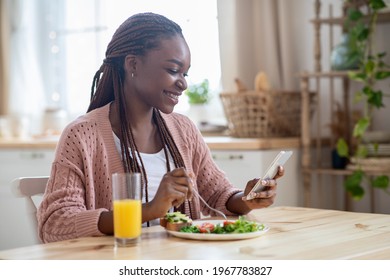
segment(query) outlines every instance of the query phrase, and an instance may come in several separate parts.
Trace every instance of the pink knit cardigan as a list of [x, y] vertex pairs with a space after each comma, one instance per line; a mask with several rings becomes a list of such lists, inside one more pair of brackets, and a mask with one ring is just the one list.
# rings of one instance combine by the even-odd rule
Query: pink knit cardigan
[[[99, 236], [103, 235], [98, 229], [98, 222], [101, 212], [112, 210], [111, 174], [124, 171], [119, 153], [116, 148], [113, 136], [113, 132], [109, 119], [109, 104], [101, 108], [96, 109], [80, 117], [68, 125], [64, 130], [58, 143], [55, 156], [45, 194], [37, 214], [39, 235], [42, 242], [49, 242], [88, 236]], [[226, 204], [229, 198], [240, 190], [232, 186], [223, 173], [214, 163], [209, 150], [197, 128], [188, 118], [180, 114], [172, 113], [163, 117], [185, 162], [186, 169], [195, 174], [197, 187], [200, 194], [211, 206], [222, 211], [227, 214], [232, 214], [226, 208]], [[194, 218], [199, 218], [201, 210], [204, 215], [213, 214], [195, 197], [190, 205]], [[189, 213], [188, 204], [185, 212]]]

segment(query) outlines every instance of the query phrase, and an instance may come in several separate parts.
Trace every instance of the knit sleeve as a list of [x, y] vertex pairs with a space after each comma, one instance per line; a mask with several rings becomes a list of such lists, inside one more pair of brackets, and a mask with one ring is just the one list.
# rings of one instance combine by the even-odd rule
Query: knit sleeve
[[96, 209], [86, 211], [85, 195], [85, 190], [83, 182], [76, 172], [58, 163], [54, 163], [52, 167], [51, 175], [47, 185], [47, 190], [44, 198], [39, 208], [37, 216], [40, 239], [44, 242], [50, 242], [87, 236], [95, 236], [104, 235], [98, 230], [97, 226], [100, 215], [106, 209]]
[[[100, 171], [101, 165], [106, 165], [104, 159], [95, 155], [100, 155], [99, 137], [96, 128], [96, 124], [87, 123], [84, 121], [71, 124], [64, 130], [58, 143], [55, 157], [52, 167], [50, 176], [42, 202], [39, 207], [37, 213], [39, 237], [44, 242], [49, 242], [81, 237], [88, 236], [98, 236], [103, 235], [98, 229], [98, 225], [100, 214], [104, 211], [108, 211], [110, 203], [109, 199], [110, 189], [106, 179], [100, 179], [108, 176], [103, 176], [107, 171]], [[108, 198], [105, 204], [99, 202], [100, 198], [95, 193]]]

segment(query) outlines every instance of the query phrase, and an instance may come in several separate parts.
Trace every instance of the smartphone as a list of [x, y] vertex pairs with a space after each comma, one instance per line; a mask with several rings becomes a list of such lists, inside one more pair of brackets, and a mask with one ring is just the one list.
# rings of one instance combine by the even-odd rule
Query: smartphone
[[[284, 166], [284, 165], [291, 156], [293, 152], [291, 151], [280, 151], [271, 164], [268, 168], [265, 174], [261, 179], [270, 179], [274, 178], [278, 171], [278, 167], [280, 166]], [[264, 186], [261, 185], [261, 180], [259, 180], [255, 185], [247, 196], [247, 200], [253, 199], [254, 198], [254, 194], [260, 192], [264, 190]]]

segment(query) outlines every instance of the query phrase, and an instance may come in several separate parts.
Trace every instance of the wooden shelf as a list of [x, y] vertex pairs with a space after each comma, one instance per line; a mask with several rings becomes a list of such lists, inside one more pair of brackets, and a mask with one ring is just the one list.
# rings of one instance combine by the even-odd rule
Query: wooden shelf
[[[353, 170], [345, 169], [341, 169], [323, 168], [307, 168], [303, 170], [304, 173], [311, 174], [324, 175], [345, 176], [351, 175], [353, 172]], [[382, 175], [384, 174], [383, 171], [378, 170], [374, 171], [372, 170], [366, 171], [368, 170], [363, 170], [367, 175], [371, 175], [374, 176], [378, 175]]]
[[[311, 22], [315, 24], [322, 24], [339, 25], [343, 25], [345, 21], [345, 18], [343, 17], [336, 17], [334, 18], [328, 18], [312, 19]], [[378, 18], [377, 23], [383, 23], [390, 22], [390, 12], [384, 12], [378, 14]], [[366, 15], [365, 20], [368, 22], [369, 19]]]
[[341, 71], [315, 72], [309, 72], [305, 71], [298, 74], [299, 77], [304, 78], [317, 78], [315, 77], [322, 78], [327, 78], [325, 77], [332, 78], [338, 78], [336, 77], [343, 78], [347, 78], [350, 71]]
[[317, 174], [336, 175], [348, 175], [352, 174], [352, 171], [344, 169], [340, 169], [324, 168], [316, 169], [318, 168], [306, 168], [302, 171], [305, 173], [313, 174]]

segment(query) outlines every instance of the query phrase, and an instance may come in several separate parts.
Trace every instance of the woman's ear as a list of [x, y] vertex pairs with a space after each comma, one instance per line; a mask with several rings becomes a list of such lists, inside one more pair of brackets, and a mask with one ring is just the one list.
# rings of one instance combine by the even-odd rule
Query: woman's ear
[[127, 55], [125, 58], [124, 62], [124, 66], [125, 72], [129, 73], [133, 76], [135, 75], [137, 66], [137, 57], [134, 55]]

